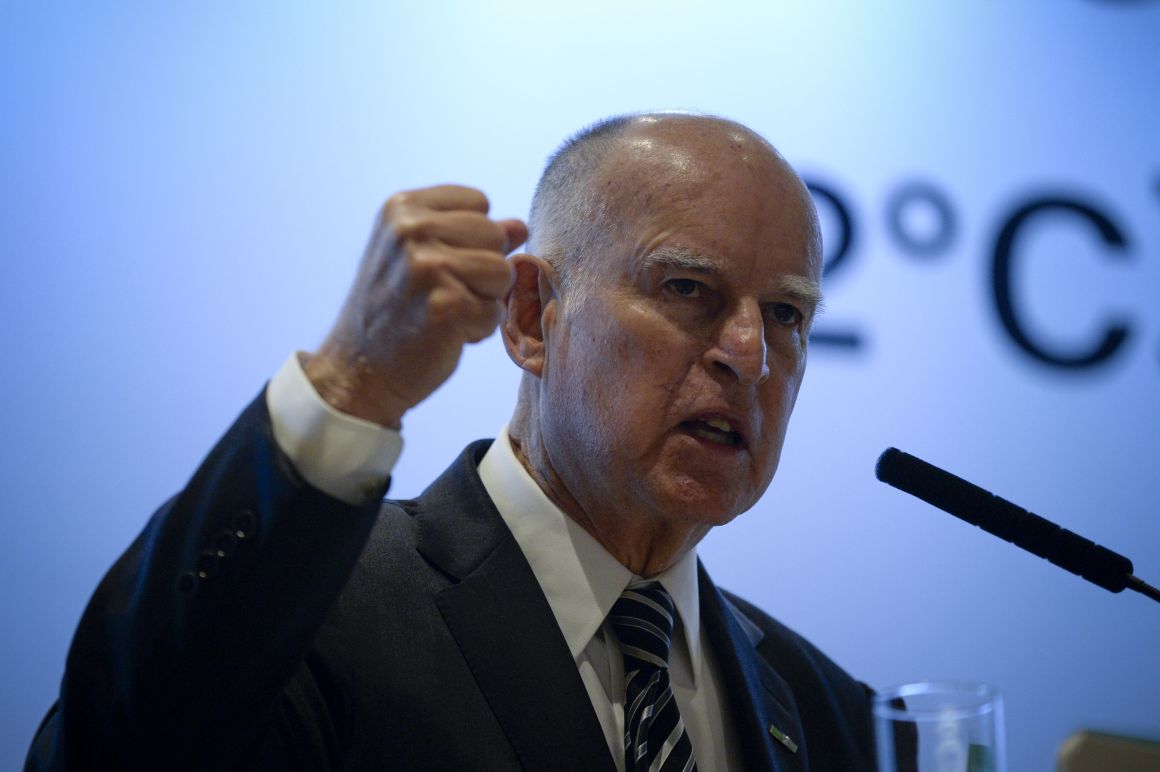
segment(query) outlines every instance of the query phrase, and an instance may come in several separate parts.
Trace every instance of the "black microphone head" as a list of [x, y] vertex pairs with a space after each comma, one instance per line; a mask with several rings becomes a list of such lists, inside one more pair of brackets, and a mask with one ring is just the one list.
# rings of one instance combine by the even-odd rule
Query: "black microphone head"
[[[960, 517], [964, 516], [962, 496], [972, 488], [979, 493], [986, 493], [969, 483], [917, 457], [893, 447], [889, 447], [878, 458], [875, 469], [877, 480], [924, 500], [933, 505]], [[967, 516], [968, 521], [974, 522], [973, 518]]]
[[890, 484], [890, 479], [896, 479], [898, 468], [899, 457], [906, 454], [894, 447], [889, 447], [881, 453], [875, 465], [875, 475], [878, 480]]

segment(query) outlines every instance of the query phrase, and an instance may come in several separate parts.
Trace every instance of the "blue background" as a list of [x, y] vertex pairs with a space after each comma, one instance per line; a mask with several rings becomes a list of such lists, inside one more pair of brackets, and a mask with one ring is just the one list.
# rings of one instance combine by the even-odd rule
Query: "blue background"
[[[1073, 0], [1015, 3], [588, 2], [582, 3], [78, 3], [5, 4], [0, 13], [0, 350], [3, 354], [0, 604], [0, 768], [16, 768], [58, 685], [71, 632], [94, 585], [159, 503], [184, 484], [203, 454], [292, 349], [316, 346], [344, 295], [378, 204], [394, 190], [453, 180], [485, 189], [498, 216], [524, 216], [543, 160], [566, 134], [607, 113], [689, 107], [728, 115], [768, 135], [809, 179], [838, 191], [856, 223], [853, 245], [829, 284], [821, 330], [857, 333], [861, 347], [815, 346], [777, 479], [757, 508], [709, 536], [700, 551], [713, 576], [807, 635], [859, 677], [877, 686], [932, 676], [994, 681], [1006, 693], [1011, 770], [1050, 770], [1062, 738], [1083, 727], [1160, 736], [1160, 607], [1136, 594], [1111, 595], [873, 480], [873, 460], [889, 444], [918, 454], [1132, 558], [1141, 578], [1160, 584], [1160, 88], [1160, 2]], [[393, 494], [415, 494], [468, 439], [493, 435], [511, 410], [517, 373], [494, 338], [468, 350], [455, 377], [409, 418]], [[1132, 334], [1111, 360], [1082, 372], [1034, 362], [1002, 331], [990, 292], [990, 255], [1001, 224], [1029, 195], [1071, 195], [1095, 204], [1121, 228], [1128, 245], [1113, 252], [1082, 219], [1044, 216], [1019, 235], [1014, 292], [1022, 322], [1045, 347], [1090, 348], [1108, 321], [1125, 320]], [[889, 201], [914, 182], [932, 184], [948, 202], [956, 224], [948, 244], [928, 256], [913, 255], [889, 228]], [[921, 203], [903, 210], [903, 228], [917, 239], [939, 234], [946, 222]], [[829, 244], [837, 244], [838, 218], [821, 203]]]

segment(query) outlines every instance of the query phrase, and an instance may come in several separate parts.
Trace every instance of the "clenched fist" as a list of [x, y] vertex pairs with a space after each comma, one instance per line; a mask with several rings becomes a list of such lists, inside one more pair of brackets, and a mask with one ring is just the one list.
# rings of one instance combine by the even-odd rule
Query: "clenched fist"
[[514, 279], [504, 255], [524, 242], [529, 231], [522, 221], [488, 219], [489, 204], [483, 192], [463, 186], [446, 185], [392, 195], [382, 209], [355, 280], [339, 316], [318, 352], [305, 361], [305, 372], [326, 402], [345, 413], [398, 429], [404, 412], [428, 396], [452, 374], [465, 343], [479, 341], [491, 334], [503, 315], [502, 299]]

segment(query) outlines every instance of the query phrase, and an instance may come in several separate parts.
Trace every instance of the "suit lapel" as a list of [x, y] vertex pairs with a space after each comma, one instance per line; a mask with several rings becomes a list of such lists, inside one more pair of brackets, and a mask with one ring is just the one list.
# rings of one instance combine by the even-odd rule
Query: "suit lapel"
[[436, 595], [436, 603], [481, 690], [526, 770], [615, 770], [604, 735], [560, 629], [528, 563], [483, 488], [475, 469], [488, 444], [476, 444], [461, 456], [454, 466], [430, 487], [420, 499], [420, 552], [454, 581]]
[[793, 696], [787, 684], [760, 655], [756, 649], [762, 638], [761, 630], [723, 597], [701, 567], [700, 572], [700, 603], [703, 624], [724, 681], [723, 690], [730, 707], [730, 715], [742, 747], [746, 769], [774, 772], [796, 772], [806, 769], [805, 748], [801, 747], [804, 735]]

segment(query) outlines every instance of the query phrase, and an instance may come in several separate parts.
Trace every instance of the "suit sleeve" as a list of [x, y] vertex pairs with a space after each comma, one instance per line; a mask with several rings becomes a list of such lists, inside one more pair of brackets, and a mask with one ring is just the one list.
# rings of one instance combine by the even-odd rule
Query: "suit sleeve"
[[307, 657], [310, 644], [348, 578], [374, 524], [385, 485], [363, 505], [349, 505], [310, 486], [297, 473], [274, 440], [264, 397], [256, 398], [207, 457], [184, 490], [154, 514], [145, 529], [104, 578], [87, 607], [70, 648], [60, 698], [35, 738], [25, 769], [233, 769], [256, 759], [292, 755], [300, 762], [333, 758], [335, 738], [318, 683], [294, 675]]

